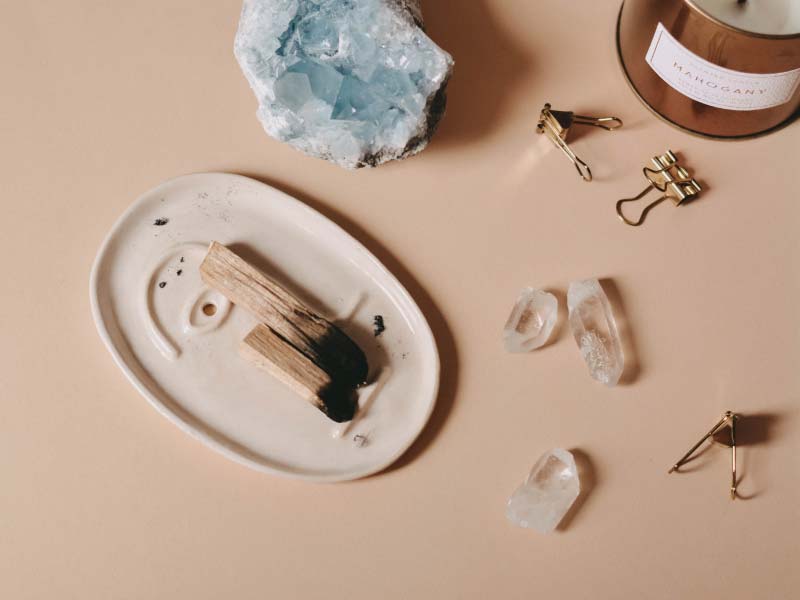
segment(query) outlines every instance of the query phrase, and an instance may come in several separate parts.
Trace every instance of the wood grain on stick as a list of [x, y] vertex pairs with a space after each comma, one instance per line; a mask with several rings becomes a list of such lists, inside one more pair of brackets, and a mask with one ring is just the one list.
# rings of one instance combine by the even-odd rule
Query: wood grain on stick
[[204, 282], [227, 297], [234, 303], [249, 311], [329, 374], [339, 385], [361, 385], [367, 378], [368, 367], [366, 358], [360, 347], [335, 325], [315, 313], [285, 289], [223, 245], [213, 241], [199, 269]]
[[368, 369], [366, 358], [361, 348], [336, 326], [315, 313], [285, 289], [223, 245], [213, 241], [200, 267], [201, 276], [204, 282], [255, 316], [261, 323], [252, 329], [241, 343], [240, 350], [241, 354], [283, 382], [334, 420], [340, 422], [352, 419], [358, 406], [354, 389], [366, 380]]
[[328, 373], [264, 324], [258, 324], [248, 334], [240, 344], [240, 354], [281, 381], [302, 397], [311, 403], [333, 420], [339, 422], [352, 420], [357, 407], [357, 399], [352, 386], [342, 386], [335, 382]]
[[321, 405], [320, 395], [323, 390], [331, 385], [332, 381], [330, 375], [264, 324], [257, 324], [242, 341], [239, 348], [241, 355], [282, 381], [305, 399], [318, 406]]

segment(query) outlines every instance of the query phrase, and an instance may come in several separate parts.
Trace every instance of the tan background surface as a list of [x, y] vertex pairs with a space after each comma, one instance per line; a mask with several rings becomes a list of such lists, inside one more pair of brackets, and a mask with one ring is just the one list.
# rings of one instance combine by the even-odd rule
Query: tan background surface
[[[0, 162], [3, 275], [0, 290], [0, 597], [9, 599], [96, 598], [797, 598], [800, 513], [800, 438], [798, 434], [800, 257], [798, 192], [791, 178], [797, 168], [800, 125], [742, 144], [693, 139], [657, 121], [633, 98], [619, 70], [612, 41], [617, 2], [427, 0], [429, 34], [457, 59], [447, 115], [430, 149], [410, 160], [369, 171], [347, 172], [268, 139], [254, 117], [255, 101], [231, 53], [240, 0], [3, 2], [0, 23]], [[259, 474], [228, 461], [182, 433], [148, 406], [118, 371], [95, 331], [88, 306], [88, 274], [97, 248], [112, 223], [139, 194], [171, 176], [208, 169], [250, 174], [298, 196], [343, 226], [386, 262], [419, 301], [437, 335], [443, 359], [442, 389], [435, 415], [422, 437], [394, 469], [362, 481], [336, 485], [312, 485]], [[500, 330], [520, 287], [531, 283], [564, 293], [569, 280], [591, 276], [611, 279], [630, 333], [628, 383], [610, 391], [590, 380], [563, 319], [554, 343], [533, 355], [507, 355], [500, 342]], [[586, 493], [562, 530], [548, 537], [509, 526], [504, 517], [505, 500], [541, 453], [553, 445], [581, 450]], [[708, 190], [688, 207], [661, 206], [639, 231], [618, 223], [613, 201], [643, 188], [642, 161], [669, 148], [684, 154]], [[532, 134], [538, 109], [547, 100], [556, 107], [624, 118], [621, 132], [588, 131], [573, 145], [595, 170], [596, 182], [583, 184], [562, 155], [539, 145]], [[742, 502], [727, 500], [728, 454], [719, 449], [707, 452], [691, 474], [666, 476], [667, 467], [728, 408], [744, 413]]]

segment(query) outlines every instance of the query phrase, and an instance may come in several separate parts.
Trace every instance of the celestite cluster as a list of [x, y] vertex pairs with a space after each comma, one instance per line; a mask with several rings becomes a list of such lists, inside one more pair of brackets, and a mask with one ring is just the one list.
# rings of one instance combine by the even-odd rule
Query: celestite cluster
[[446, 86], [454, 60], [423, 33], [418, 0], [245, 0], [235, 43], [235, 55], [259, 102], [258, 116], [268, 134], [310, 155], [326, 159], [347, 168], [373, 166], [417, 153], [425, 147], [444, 112]]

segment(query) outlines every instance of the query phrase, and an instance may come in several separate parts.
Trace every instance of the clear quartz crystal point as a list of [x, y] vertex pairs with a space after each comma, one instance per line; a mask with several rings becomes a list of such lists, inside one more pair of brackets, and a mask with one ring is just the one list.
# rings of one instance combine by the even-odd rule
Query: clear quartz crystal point
[[574, 337], [592, 377], [610, 387], [616, 385], [624, 369], [624, 358], [616, 322], [608, 299], [597, 278], [570, 283], [567, 299], [570, 325]]
[[574, 456], [567, 450], [556, 448], [547, 452], [538, 459], [525, 482], [519, 486], [509, 499], [507, 504], [506, 515], [510, 522], [520, 527], [530, 528], [543, 533], [553, 532], [580, 494], [580, 483]]
[[509, 352], [518, 353], [527, 352], [540, 347], [546, 343], [556, 322], [558, 313], [558, 301], [554, 295], [544, 291], [528, 287], [523, 289], [504, 327], [503, 336], [506, 348]]

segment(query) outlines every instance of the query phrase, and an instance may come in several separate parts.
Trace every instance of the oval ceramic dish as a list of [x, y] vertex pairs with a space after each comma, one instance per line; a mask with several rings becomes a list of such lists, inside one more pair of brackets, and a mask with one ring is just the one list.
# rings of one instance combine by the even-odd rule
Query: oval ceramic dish
[[[439, 359], [433, 335], [419, 308], [398, 281], [369, 251], [334, 223], [302, 203], [260, 182], [232, 174], [211, 173], [185, 176], [166, 182], [140, 197], [117, 222], [100, 249], [91, 274], [90, 290], [92, 310], [99, 333], [119, 366], [143, 397], [177, 426], [233, 460], [262, 471], [315, 481], [343, 481], [379, 472], [398, 458], [420, 434], [432, 411], [438, 390]], [[256, 323], [253, 317], [201, 283], [198, 268], [212, 239], [227, 245], [342, 328], [365, 351], [370, 367], [370, 383], [359, 391], [359, 414], [350, 424], [336, 424], [272, 377], [237, 355], [238, 343]], [[385, 330], [376, 336], [375, 317], [381, 316]]]

